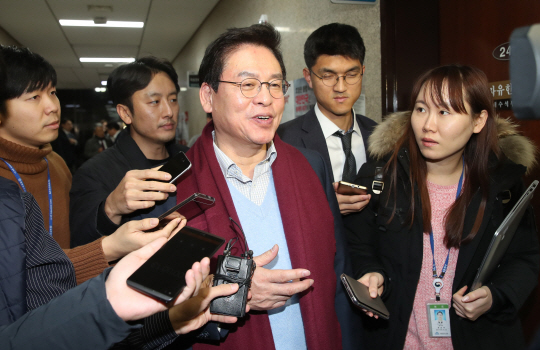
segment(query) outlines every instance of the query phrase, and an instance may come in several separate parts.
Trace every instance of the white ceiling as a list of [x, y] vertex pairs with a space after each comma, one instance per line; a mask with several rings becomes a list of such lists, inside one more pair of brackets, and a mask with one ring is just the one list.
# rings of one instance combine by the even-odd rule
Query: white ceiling
[[[79, 89], [99, 87], [101, 81], [107, 79], [108, 75], [118, 64], [90, 63], [79, 63], [79, 57], [140, 57], [152, 55], [172, 61], [182, 49], [219, 0], [0, 0], [0, 27], [21, 44], [42, 55], [55, 67], [58, 75], [58, 89]], [[63, 27], [59, 25], [58, 19], [72, 19], [91, 20], [97, 16], [105, 16], [108, 20], [125, 21], [144, 21], [144, 28], [107, 28], [85, 27]], [[89, 10], [89, 5], [110, 6], [112, 11]]]

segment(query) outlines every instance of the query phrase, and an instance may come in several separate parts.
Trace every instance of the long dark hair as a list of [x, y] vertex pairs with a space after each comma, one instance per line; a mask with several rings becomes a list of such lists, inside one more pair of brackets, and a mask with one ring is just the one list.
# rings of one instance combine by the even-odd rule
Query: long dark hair
[[[457, 65], [449, 65], [432, 69], [421, 76], [416, 82], [412, 91], [411, 112], [414, 107], [421, 88], [425, 87], [424, 91], [429, 92], [432, 100], [437, 105], [446, 109], [451, 108], [459, 113], [471, 113], [472, 118], [476, 118], [485, 109], [488, 114], [485, 126], [479, 133], [474, 133], [467, 143], [464, 150], [465, 170], [465, 181], [463, 185], [462, 193], [449, 209], [445, 219], [445, 225], [446, 233], [444, 242], [448, 248], [458, 247], [471, 241], [477, 233], [480, 227], [485, 209], [489, 191], [489, 182], [488, 163], [489, 157], [493, 154], [500, 159], [502, 155], [498, 143], [496, 124], [496, 116], [492, 96], [489, 90], [487, 77], [482, 71], [474, 67]], [[410, 162], [409, 178], [411, 189], [417, 187], [422, 207], [423, 229], [426, 233], [431, 231], [431, 208], [427, 186], [427, 171], [426, 162], [418, 147], [410, 120], [406, 130], [394, 147], [392, 156], [385, 168], [390, 180], [390, 187], [395, 195], [397, 191], [397, 155], [399, 150], [404, 147], [409, 150]], [[481, 192], [481, 203], [471, 232], [462, 242], [462, 235], [466, 210], [477, 190]], [[411, 226], [414, 219], [414, 212], [416, 196], [411, 194], [410, 216]], [[469, 104], [471, 111], [466, 111], [465, 102]], [[448, 93], [448, 100], [443, 99]]]

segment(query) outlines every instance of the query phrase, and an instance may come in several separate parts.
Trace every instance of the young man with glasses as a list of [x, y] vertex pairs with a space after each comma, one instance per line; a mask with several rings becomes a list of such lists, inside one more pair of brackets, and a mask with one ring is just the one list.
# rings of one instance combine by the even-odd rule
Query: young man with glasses
[[[304, 47], [304, 56], [307, 67], [303, 71], [304, 77], [314, 92], [317, 102], [316, 106], [306, 114], [282, 125], [278, 130], [278, 135], [286, 142], [294, 146], [317, 150], [323, 157], [327, 165], [332, 169], [334, 188], [337, 189], [337, 181], [353, 182], [361, 166], [368, 159], [367, 140], [376, 122], [355, 112], [352, 107], [361, 94], [363, 75], [365, 71], [364, 61], [365, 53], [365, 46], [357, 29], [349, 25], [333, 23], [318, 28], [308, 38]], [[369, 201], [370, 195], [361, 195], [347, 196], [336, 193], [341, 213], [345, 215], [363, 209]]]
[[[346, 248], [339, 210], [329, 175], [329, 169], [317, 152], [293, 147], [274, 137], [284, 110], [284, 96], [289, 86], [280, 48], [280, 35], [271, 26], [258, 24], [245, 28], [233, 28], [224, 33], [208, 46], [199, 69], [200, 99], [204, 111], [211, 114], [213, 120], [205, 126], [200, 137], [187, 154], [192, 163], [192, 172], [177, 184], [179, 199], [198, 191], [216, 197], [215, 204], [196, 217], [188, 217], [189, 225], [222, 236], [227, 240], [238, 238], [232, 254], [238, 256], [249, 249], [254, 252], [256, 266], [252, 279], [248, 304], [253, 311], [237, 329], [232, 329], [223, 343], [219, 344], [221, 349], [359, 349], [361, 342], [358, 315], [354, 315], [337, 275], [352, 270], [347, 263]], [[207, 348], [201, 344], [195, 344], [194, 349]]]

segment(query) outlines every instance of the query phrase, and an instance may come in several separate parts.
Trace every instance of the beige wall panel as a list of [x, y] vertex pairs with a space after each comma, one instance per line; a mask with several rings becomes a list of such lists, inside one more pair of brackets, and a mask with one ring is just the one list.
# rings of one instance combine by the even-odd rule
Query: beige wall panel
[[[292, 80], [302, 77], [302, 71], [304, 67], [303, 50], [304, 43], [310, 33], [322, 25], [334, 22], [346, 23], [357, 27], [364, 40], [366, 48], [366, 72], [363, 82], [363, 91], [366, 96], [366, 115], [377, 121], [381, 121], [381, 73], [380, 50], [380, 9], [378, 1], [375, 5], [352, 5], [334, 4], [327, 0], [221, 0], [173, 62], [179, 76], [181, 86], [187, 86], [187, 71], [197, 71], [207, 45], [228, 28], [233, 27], [242, 27], [257, 23], [262, 14], [267, 14], [269, 23], [277, 27], [288, 27], [291, 32], [282, 32], [282, 47], [287, 73], [287, 80]], [[178, 94], [182, 113], [186, 109], [189, 113], [189, 136], [200, 133], [205, 123], [205, 114], [200, 105], [198, 93], [198, 89], [192, 88]]]

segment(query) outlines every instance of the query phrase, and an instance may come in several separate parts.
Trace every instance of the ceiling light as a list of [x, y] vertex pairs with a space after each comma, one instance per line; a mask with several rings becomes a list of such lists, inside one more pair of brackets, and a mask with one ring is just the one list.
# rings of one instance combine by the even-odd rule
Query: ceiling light
[[275, 27], [276, 30], [280, 32], [289, 32], [291, 31], [290, 28], [291, 27]]
[[101, 63], [105, 62], [122, 63], [130, 63], [135, 61], [135, 58], [131, 57], [132, 58], [112, 58], [92, 57], [81, 57], [79, 60], [86, 63], [91, 62], [96, 62]]
[[60, 19], [59, 21], [61, 26], [74, 26], [97, 27], [112, 27], [135, 28], [141, 28], [144, 26], [144, 22], [126, 21], [107, 21], [104, 23], [95, 23], [94, 20], [74, 20]]
[[107, 84], [107, 80], [103, 80], [102, 82], [101, 80], [101, 85], [106, 86]]
[[104, 87], [96, 87], [95, 90], [97, 92], [106, 92], [106, 88]]
[[180, 87], [180, 91], [182, 92], [187, 91], [187, 88], [185, 87]]

